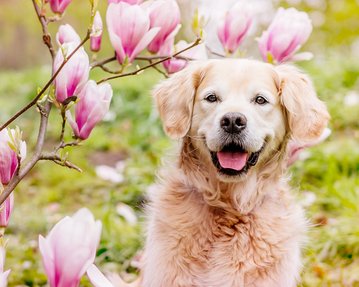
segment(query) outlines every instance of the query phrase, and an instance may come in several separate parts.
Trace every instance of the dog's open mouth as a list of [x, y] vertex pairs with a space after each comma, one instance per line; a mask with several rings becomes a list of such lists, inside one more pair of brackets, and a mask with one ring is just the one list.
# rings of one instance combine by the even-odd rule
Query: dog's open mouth
[[216, 152], [211, 152], [212, 161], [219, 171], [224, 174], [229, 175], [238, 175], [247, 172], [249, 168], [257, 163], [260, 153], [263, 150], [263, 146], [259, 151], [251, 153], [245, 150], [242, 146], [235, 144], [228, 144], [223, 147], [220, 151]]

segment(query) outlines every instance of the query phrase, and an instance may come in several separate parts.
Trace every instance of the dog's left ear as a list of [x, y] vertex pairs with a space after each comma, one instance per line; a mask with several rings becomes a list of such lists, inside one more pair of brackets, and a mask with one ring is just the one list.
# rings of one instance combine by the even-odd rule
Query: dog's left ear
[[288, 119], [288, 123], [292, 138], [300, 142], [311, 142], [319, 138], [327, 125], [330, 116], [324, 103], [320, 100], [318, 98], [310, 78], [293, 66], [287, 65], [280, 65], [275, 68], [279, 76], [278, 90], [281, 101], [287, 112]]
[[153, 94], [166, 134], [174, 139], [178, 139], [184, 137], [190, 129], [195, 94], [201, 80], [200, 63], [191, 63], [189, 66], [173, 75], [168, 79], [163, 81], [154, 89]]

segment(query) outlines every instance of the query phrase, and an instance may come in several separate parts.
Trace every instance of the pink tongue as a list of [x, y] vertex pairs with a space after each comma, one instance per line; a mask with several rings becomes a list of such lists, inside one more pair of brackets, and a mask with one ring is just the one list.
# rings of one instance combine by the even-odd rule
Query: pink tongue
[[232, 169], [235, 170], [239, 171], [243, 169], [246, 164], [248, 154], [244, 152], [243, 153], [239, 152], [218, 152], [217, 155], [220, 164], [222, 168]]

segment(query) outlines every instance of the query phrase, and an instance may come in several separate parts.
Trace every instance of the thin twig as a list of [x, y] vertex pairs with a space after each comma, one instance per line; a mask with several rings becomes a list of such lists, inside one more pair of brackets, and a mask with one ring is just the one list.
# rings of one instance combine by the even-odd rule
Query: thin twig
[[59, 156], [55, 154], [45, 154], [40, 156], [39, 160], [48, 160], [53, 162], [61, 166], [67, 167], [71, 169], [73, 169], [79, 172], [82, 172], [81, 168], [80, 168], [74, 164], [66, 160], [64, 160]]
[[97, 82], [97, 84], [98, 84], [114, 79], [129, 76], [136, 75], [143, 71], [144, 70], [150, 68], [163, 62], [169, 60], [186, 51], [196, 46], [201, 43], [201, 39], [197, 37], [196, 41], [187, 47], [177, 52], [170, 56], [166, 57], [162, 59], [140, 68], [137, 69], [131, 72], [117, 75], [105, 78]]
[[[169, 76], [166, 72], [163, 71], [155, 65], [155, 66], [152, 67], [152, 68], [161, 74], [166, 78], [170, 77]], [[148, 58], [148, 62], [151, 64], [153, 61], [149, 59]]]
[[53, 60], [54, 60], [55, 56], [55, 52], [53, 47], [51, 39], [51, 35], [48, 32], [47, 26], [48, 22], [45, 15], [43, 14], [41, 9], [40, 9], [36, 3], [36, 0], [32, 0], [34, 8], [36, 12], [36, 14], [40, 22], [42, 27], [43, 37], [43, 41], [46, 46], [47, 46]]
[[206, 49], [212, 54], [222, 58], [225, 58], [226, 56], [222, 54], [212, 50], [211, 48], [206, 45]]
[[91, 63], [91, 69], [96, 67], [100, 67], [106, 64], [116, 60], [116, 54], [115, 56], [99, 61]]
[[79, 146], [80, 144], [81, 143], [77, 140], [75, 141], [66, 143], [62, 143], [60, 147], [60, 149], [62, 149], [66, 147], [75, 146]]
[[62, 63], [50, 79], [34, 99], [24, 107], [20, 110], [6, 122], [0, 127], [0, 131], [7, 127], [12, 122], [29, 109], [34, 105], [35, 105], [40, 98], [45, 92], [49, 87], [65, 65], [71, 58], [86, 42], [90, 37], [90, 31], [88, 31], [86, 36], [76, 48], [70, 53], [68, 57], [66, 57]]
[[161, 74], [166, 78], [170, 77], [169, 76], [165, 71], [163, 71], [155, 65], [156, 66], [151, 67]]
[[103, 65], [99, 65], [101, 66], [97, 66], [99, 67], [104, 71], [111, 74], [120, 74], [121, 72], [121, 70], [119, 70], [115, 71], [108, 68]]
[[[136, 60], [149, 61], [158, 60], [167, 58], [167, 56], [139, 56], [135, 58]], [[193, 58], [181, 56], [178, 56], [175, 58], [189, 61], [194, 60]], [[182, 50], [181, 53], [183, 52]]]
[[65, 142], [64, 143], [63, 138], [59, 143], [54, 149], [54, 150], [55, 155], [60, 149], [64, 149], [66, 147], [79, 146], [81, 141], [77, 140], [70, 142]]
[[67, 107], [63, 106], [61, 108], [62, 125], [61, 127], [60, 142], [63, 143], [64, 139], [65, 128], [66, 122], [66, 108]]

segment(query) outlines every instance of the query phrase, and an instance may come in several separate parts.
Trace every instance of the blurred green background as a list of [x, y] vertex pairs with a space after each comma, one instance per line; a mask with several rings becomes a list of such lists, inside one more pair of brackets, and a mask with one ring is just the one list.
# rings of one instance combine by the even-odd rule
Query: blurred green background
[[[9, 279], [9, 286], [42, 286], [47, 284], [37, 246], [38, 234], [46, 235], [51, 227], [65, 215], [70, 215], [83, 206], [87, 206], [104, 225], [96, 262], [103, 271], [119, 272], [130, 280], [136, 271], [135, 264], [132, 259], [143, 246], [143, 208], [146, 190], [151, 187], [162, 158], [174, 144], [164, 136], [157, 114], [153, 108], [149, 92], [162, 76], [154, 71], [147, 71], [139, 76], [112, 81], [114, 96], [109, 117], [93, 131], [92, 136], [79, 147], [67, 149], [69, 159], [85, 171], [81, 173], [57, 166], [49, 162], [40, 162], [15, 190], [15, 209], [6, 233], [8, 242], [6, 268], [12, 269]], [[302, 153], [303, 160], [299, 161], [291, 168], [293, 189], [304, 206], [313, 225], [308, 235], [301, 286], [359, 286], [359, 23], [359, 1], [349, 0], [310, 0], [304, 1], [292, 0], [287, 2], [275, 1], [274, 6], [293, 6], [309, 12], [315, 26], [309, 41], [302, 50], [314, 52], [314, 60], [298, 64], [312, 77], [320, 97], [327, 103], [332, 117], [330, 125], [333, 133], [326, 142]], [[49, 55], [41, 40], [41, 28], [33, 10], [31, 1], [17, 0], [6, 1], [0, 0], [0, 121], [4, 122], [11, 114], [34, 97], [36, 90], [46, 82], [51, 72]], [[87, 27], [89, 2], [78, 0], [71, 4], [62, 22], [72, 24], [80, 35], [84, 35]], [[29, 156], [36, 139], [39, 115], [34, 109], [15, 122], [24, 130], [24, 137], [28, 144]], [[61, 128], [59, 112], [54, 110], [51, 115], [46, 149], [50, 151], [56, 143]], [[105, 47], [97, 57], [99, 59], [113, 55], [105, 34]], [[101, 71], [93, 70], [92, 78], [99, 79], [105, 75]], [[105, 15], [106, 1], [101, 1], [99, 10]], [[50, 30], [56, 32], [58, 24], [53, 24]], [[71, 140], [71, 133], [68, 128], [66, 137]], [[125, 213], [128, 206], [133, 213]], [[88, 282], [84, 279], [82, 284], [87, 286]], [[112, 181], [102, 177], [111, 176]]]

